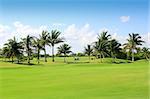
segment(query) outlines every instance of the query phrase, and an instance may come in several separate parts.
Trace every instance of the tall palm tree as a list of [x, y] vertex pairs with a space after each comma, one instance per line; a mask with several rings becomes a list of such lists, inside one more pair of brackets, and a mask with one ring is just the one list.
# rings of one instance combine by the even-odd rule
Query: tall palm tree
[[109, 41], [109, 51], [112, 58], [115, 59], [117, 54], [117, 52], [118, 54], [121, 49], [120, 47], [121, 45], [122, 44], [118, 43], [119, 42], [114, 39], [113, 39]]
[[43, 49], [42, 43], [40, 39], [35, 37], [33, 41], [33, 46], [35, 49], [37, 53], [37, 59], [39, 65], [40, 62], [40, 50]]
[[142, 50], [143, 55], [145, 58], [145, 59], [149, 60], [150, 56], [150, 48], [143, 47]]
[[85, 50], [85, 55], [86, 53], [89, 57], [89, 61], [90, 61], [90, 57], [93, 52], [93, 47], [92, 49], [91, 45], [86, 45], [88, 46], [84, 48]]
[[97, 40], [98, 39], [95, 43], [94, 41], [94, 47], [93, 45], [95, 54], [97, 54], [97, 56], [99, 56], [101, 60], [102, 63], [102, 58], [106, 58], [104, 57], [109, 55], [108, 47], [109, 49], [109, 39], [111, 38], [111, 34], [110, 36], [107, 31], [105, 32], [103, 32], [99, 35], [98, 36]]
[[128, 60], [131, 52], [131, 48], [129, 43], [125, 43], [124, 45], [123, 43], [123, 49], [126, 54], [127, 57], [125, 58]]
[[31, 48], [33, 39], [34, 38], [28, 35], [27, 37], [22, 39], [23, 45], [26, 51], [28, 60], [28, 64], [30, 64], [30, 60], [32, 49]]
[[48, 39], [49, 33], [46, 31], [42, 31], [42, 35], [40, 35], [40, 39], [43, 46], [44, 53], [45, 61], [46, 62], [47, 62], [46, 55], [46, 48], [45, 48], [47, 44], [48, 46]]
[[102, 63], [102, 60], [106, 57], [104, 56], [108, 56], [109, 55], [108, 46], [109, 46], [107, 41], [104, 41], [100, 40], [96, 42], [95, 43], [93, 47], [94, 47], [94, 50], [96, 54], [101, 60]]
[[22, 55], [23, 55], [23, 51], [22, 42], [17, 43], [19, 42], [17, 42], [15, 36], [13, 39], [9, 39], [7, 44], [6, 42], [5, 45], [8, 49], [9, 47], [9, 51], [11, 58], [12, 56], [12, 64], [14, 62], [13, 58], [16, 57], [18, 61], [19, 64], [19, 60]]
[[64, 62], [66, 62], [66, 55], [72, 52], [73, 51], [70, 51], [71, 48], [72, 47], [67, 44], [62, 44], [64, 45], [60, 45], [58, 48], [58, 52], [59, 54], [63, 54], [64, 56]]
[[60, 44], [58, 43], [64, 42], [64, 39], [59, 37], [61, 33], [61, 32], [56, 30], [52, 30], [49, 37], [48, 38], [48, 42], [51, 44], [52, 48], [52, 62], [56, 61], [54, 59], [54, 48], [55, 44]]
[[134, 54], [136, 49], [138, 45], [142, 45], [143, 42], [145, 42], [141, 40], [141, 36], [139, 34], [133, 33], [131, 34], [129, 34], [129, 38], [127, 39], [128, 43], [129, 44], [127, 44], [130, 50], [131, 50], [132, 56], [132, 61], [134, 61]]

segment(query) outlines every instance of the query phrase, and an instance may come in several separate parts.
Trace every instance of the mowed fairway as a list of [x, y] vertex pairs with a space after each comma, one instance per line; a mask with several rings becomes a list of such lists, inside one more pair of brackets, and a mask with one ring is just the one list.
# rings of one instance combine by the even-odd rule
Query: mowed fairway
[[60, 58], [55, 59], [60, 61], [51, 64], [50, 59], [48, 63], [41, 63], [41, 65], [33, 65], [31, 66], [14, 64], [8, 63], [0, 62], [0, 99], [148, 99], [148, 68], [149, 64], [146, 60], [139, 61], [134, 62], [136, 63], [113, 64], [109, 63], [97, 63], [99, 62], [86, 63], [80, 62], [76, 63], [64, 64]]

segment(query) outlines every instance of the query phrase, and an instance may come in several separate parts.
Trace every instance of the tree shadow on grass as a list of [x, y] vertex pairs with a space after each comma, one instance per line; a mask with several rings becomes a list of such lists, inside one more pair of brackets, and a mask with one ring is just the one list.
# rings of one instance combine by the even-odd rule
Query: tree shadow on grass
[[33, 66], [40, 66], [44, 64], [42, 64], [29, 63], [21, 62], [19, 63], [15, 61], [12, 63], [12, 61], [0, 61], [1, 62], [10, 63], [20, 65]]
[[[33, 66], [38, 64], [30, 63], [31, 64], [25, 63], [14, 63], [17, 64], [22, 65]], [[40, 65], [41, 65], [41, 64], [40, 63]]]
[[91, 62], [67, 62], [67, 64], [86, 64]]

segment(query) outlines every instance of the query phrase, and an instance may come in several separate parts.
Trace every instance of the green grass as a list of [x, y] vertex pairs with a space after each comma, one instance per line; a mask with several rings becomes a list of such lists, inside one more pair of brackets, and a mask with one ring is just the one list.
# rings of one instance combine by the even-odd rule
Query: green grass
[[[132, 63], [112, 64], [110, 63], [111, 59], [105, 59], [103, 64], [98, 60], [94, 60], [90, 62], [92, 63], [88, 63], [87, 57], [82, 57], [79, 62], [74, 62], [73, 61], [73, 58], [68, 58], [68, 62], [74, 63], [66, 64], [63, 63], [63, 58], [56, 58], [56, 63], [51, 63], [50, 58], [48, 63], [41, 62], [41, 65], [22, 65], [0, 62], [0, 99], [148, 99], [148, 84], [149, 86], [148, 79], [148, 69], [149, 63], [144, 60], [134, 62], [136, 63]], [[117, 60], [125, 62], [127, 61], [121, 60]], [[34, 60], [34, 64], [35, 62], [37, 60]]]

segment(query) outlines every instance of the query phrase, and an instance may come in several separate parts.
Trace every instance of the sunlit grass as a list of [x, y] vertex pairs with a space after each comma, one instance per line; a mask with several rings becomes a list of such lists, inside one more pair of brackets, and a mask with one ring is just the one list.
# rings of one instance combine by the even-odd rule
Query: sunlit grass
[[40, 64], [38, 65], [35, 58], [32, 62], [36, 65], [13, 64], [6, 62], [0, 62], [0, 98], [3, 99], [148, 99], [148, 61], [144, 60], [137, 61], [133, 63], [127, 63], [126, 60], [116, 60], [119, 61], [123, 61], [124, 63], [117, 64], [115, 63], [111, 63], [112, 59], [104, 59], [103, 63], [100, 63], [100, 60], [93, 60], [89, 63], [88, 57], [81, 57], [79, 61], [74, 61], [74, 58], [71, 57], [67, 58], [68, 63], [63, 63], [63, 58], [56, 57], [55, 63], [52, 63], [50, 57], [47, 63], [44, 62], [44, 59], [41, 59]]

